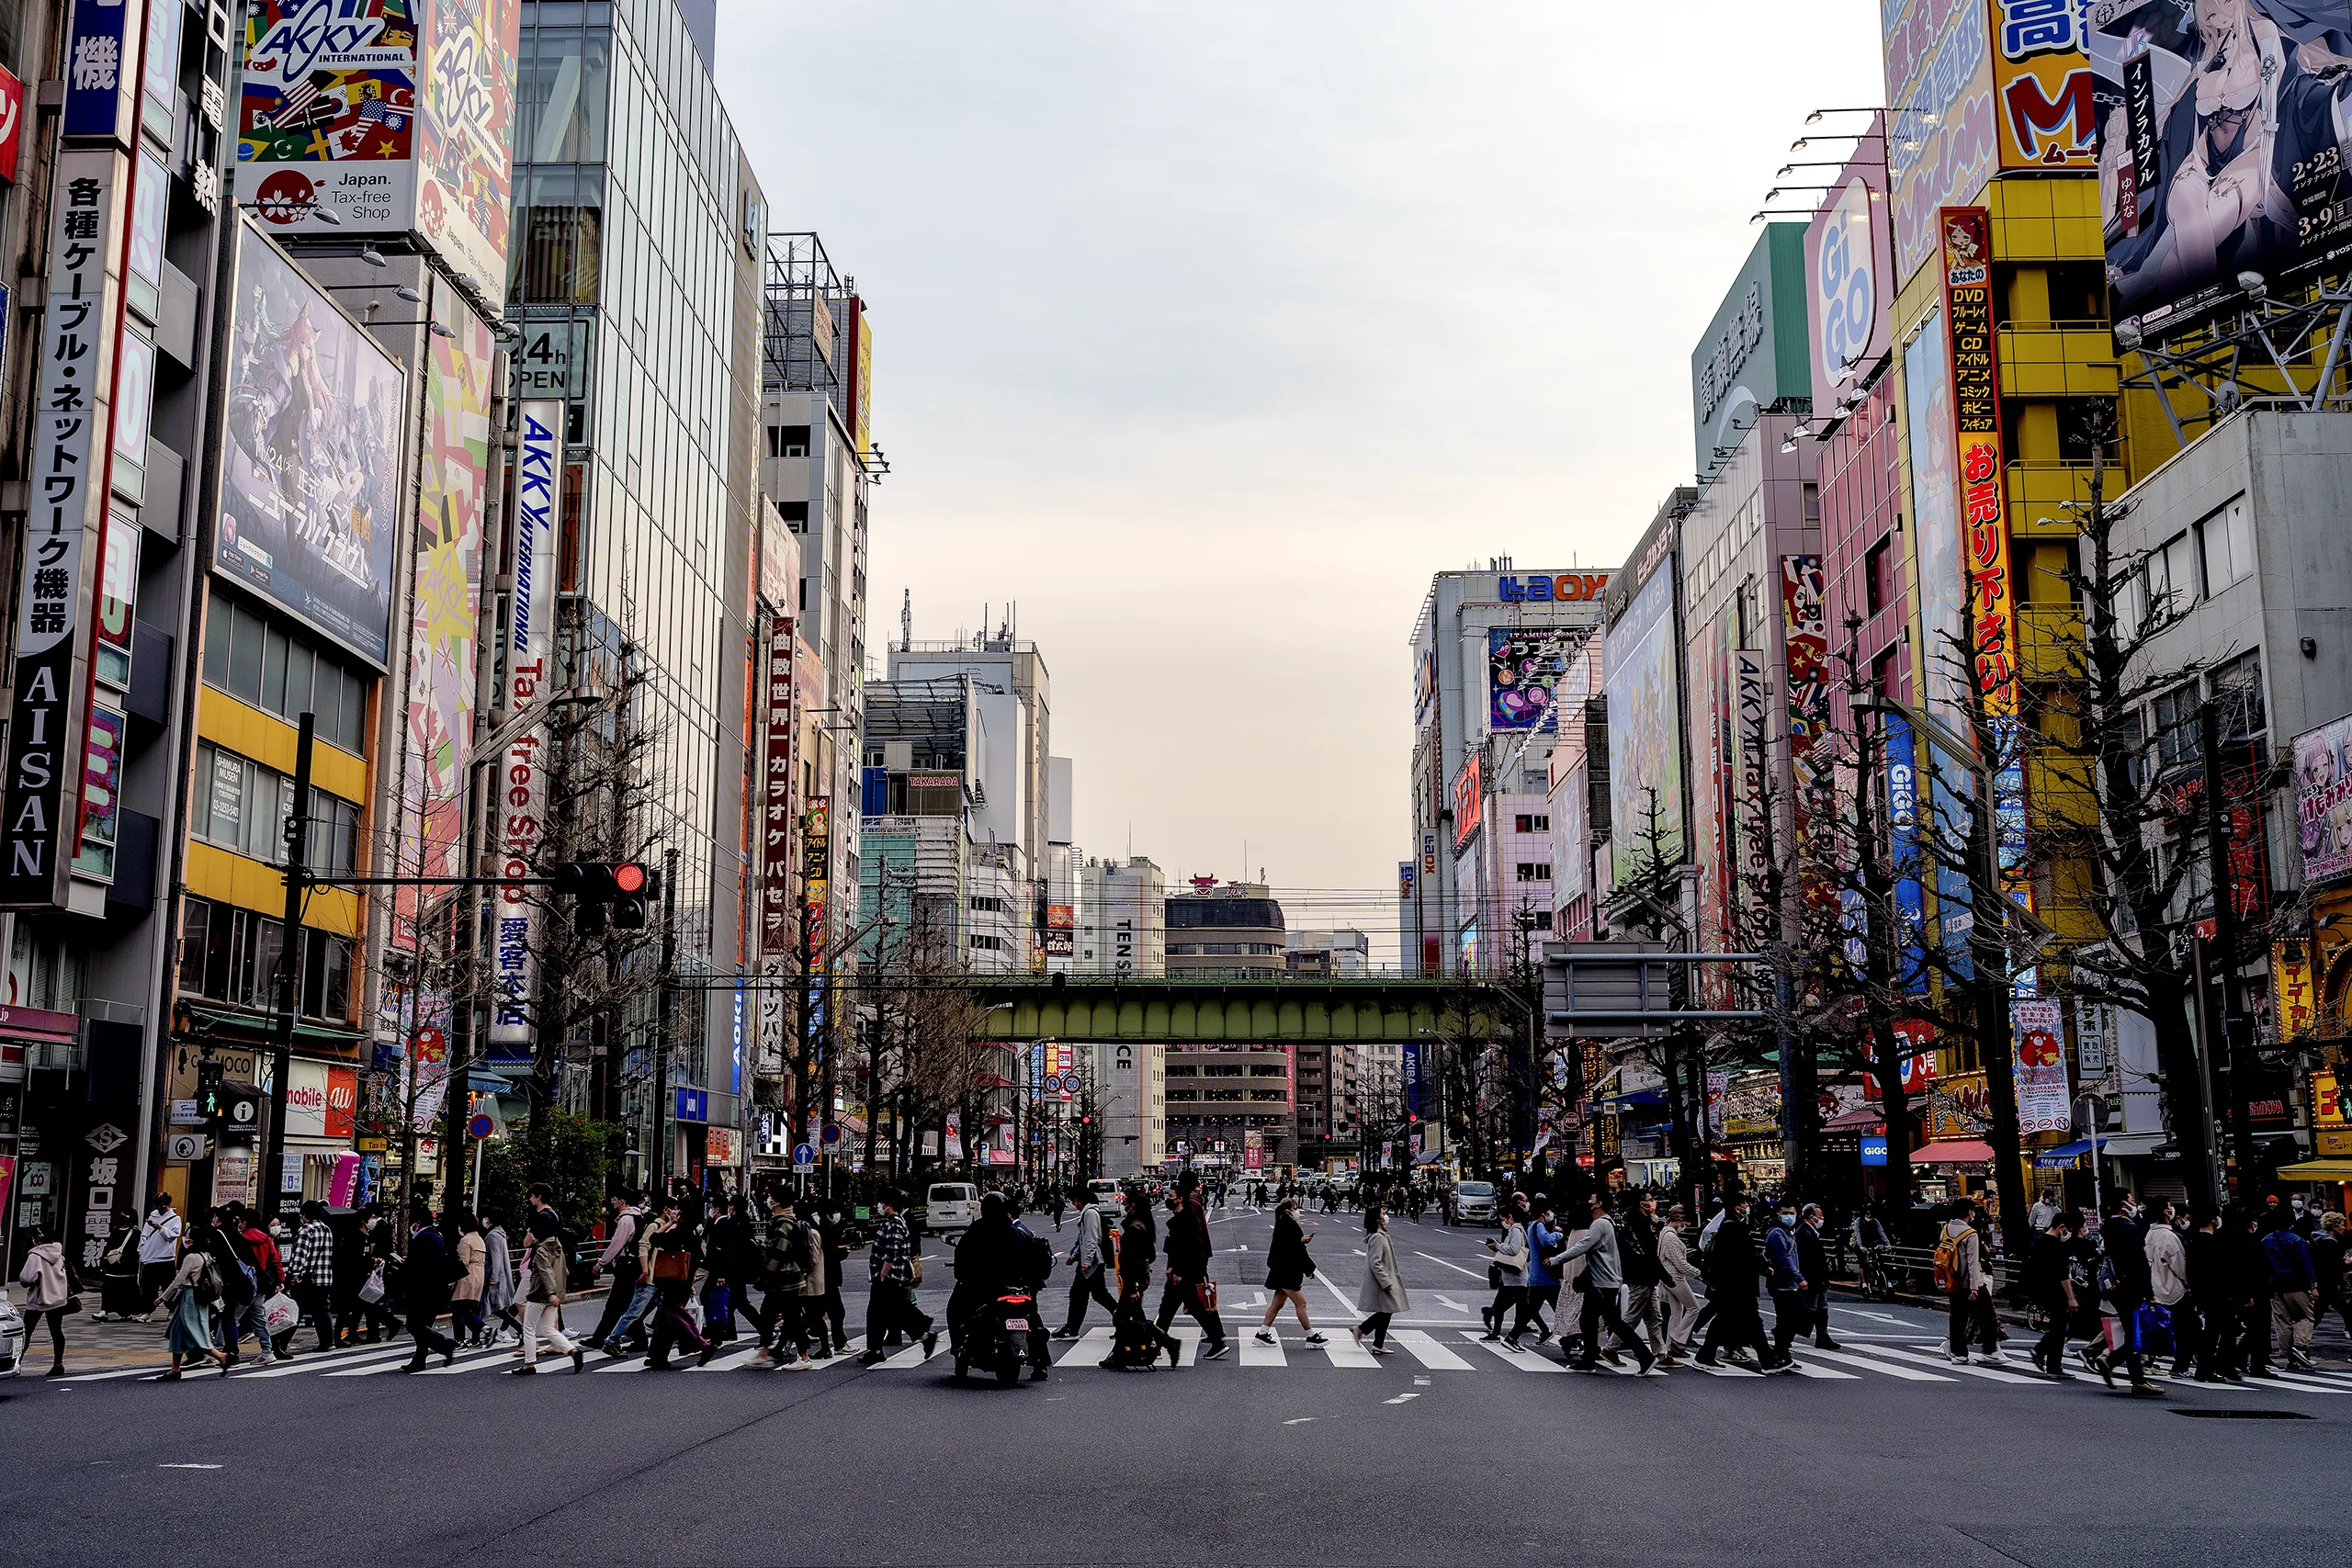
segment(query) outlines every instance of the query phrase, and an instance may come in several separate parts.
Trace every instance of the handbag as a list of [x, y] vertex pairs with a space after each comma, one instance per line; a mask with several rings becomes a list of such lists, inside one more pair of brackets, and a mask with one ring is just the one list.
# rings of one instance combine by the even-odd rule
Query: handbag
[[63, 1315], [75, 1315], [84, 1312], [84, 1303], [80, 1294], [76, 1293], [68, 1296], [60, 1309]]
[[1196, 1298], [1204, 1313], [1215, 1313], [1217, 1309], [1218, 1295], [1216, 1283], [1212, 1280], [1203, 1280], [1195, 1288]]
[[910, 1271], [908, 1284], [910, 1289], [920, 1287], [923, 1282], [922, 1255], [918, 1251], [910, 1254], [909, 1266]]
[[374, 1265], [368, 1276], [359, 1288], [356, 1293], [358, 1300], [364, 1303], [372, 1304], [381, 1302], [386, 1294], [385, 1268], [383, 1261], [379, 1259]]
[[689, 1253], [682, 1249], [664, 1248], [655, 1254], [652, 1277], [658, 1282], [688, 1280], [692, 1276], [692, 1258]]

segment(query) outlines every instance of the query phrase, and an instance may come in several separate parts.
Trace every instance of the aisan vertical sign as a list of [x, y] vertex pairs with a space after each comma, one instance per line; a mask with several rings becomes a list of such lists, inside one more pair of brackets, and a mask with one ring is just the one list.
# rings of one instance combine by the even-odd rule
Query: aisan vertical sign
[[84, 626], [93, 619], [91, 598], [108, 491], [108, 424], [119, 296], [124, 160], [117, 150], [74, 150], [60, 152], [55, 177], [46, 300], [28, 438], [28, 502], [22, 558], [6, 795], [5, 863], [0, 865], [0, 903], [20, 906], [62, 902], [69, 839], [80, 779], [90, 683]]
[[2006, 510], [1996, 340], [1990, 314], [1990, 228], [1985, 208], [1943, 208], [1939, 213], [1950, 335], [1956, 455], [1965, 578], [1963, 598], [1974, 680], [1993, 741], [1994, 809], [2003, 888], [2022, 905], [2031, 906], [2024, 856], [2024, 773], [2018, 733], [2019, 680], [2016, 649], [2015, 587]]
[[[563, 463], [564, 403], [536, 400], [520, 403], [515, 481], [512, 608], [507, 634], [505, 707], [509, 718], [546, 701], [550, 683]], [[506, 745], [497, 782], [502, 882], [495, 918], [493, 1000], [490, 1036], [493, 1060], [528, 1060], [533, 1049], [534, 942], [538, 912], [526, 878], [534, 874], [547, 784], [547, 730], [543, 722], [528, 725]]]

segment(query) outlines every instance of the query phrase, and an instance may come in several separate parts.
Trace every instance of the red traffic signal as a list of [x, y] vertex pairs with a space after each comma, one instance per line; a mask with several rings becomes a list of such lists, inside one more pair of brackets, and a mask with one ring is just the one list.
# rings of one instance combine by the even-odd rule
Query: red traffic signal
[[612, 885], [616, 892], [625, 895], [641, 895], [649, 891], [650, 873], [641, 863], [617, 863], [611, 867]]

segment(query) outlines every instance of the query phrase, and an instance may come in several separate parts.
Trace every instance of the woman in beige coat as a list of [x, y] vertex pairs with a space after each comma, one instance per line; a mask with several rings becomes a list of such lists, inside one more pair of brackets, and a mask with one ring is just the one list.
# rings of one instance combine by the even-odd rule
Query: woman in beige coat
[[453, 1257], [464, 1272], [453, 1287], [451, 1307], [454, 1325], [458, 1331], [458, 1337], [469, 1346], [483, 1343], [483, 1299], [487, 1272], [488, 1247], [480, 1221], [470, 1211], [460, 1209], [454, 1215], [454, 1227], [458, 1234]]
[[1356, 1346], [1363, 1348], [1366, 1335], [1371, 1337], [1370, 1349], [1374, 1355], [1386, 1354], [1385, 1337], [1393, 1314], [1409, 1309], [1409, 1297], [1397, 1269], [1381, 1208], [1376, 1203], [1368, 1205], [1364, 1213], [1366, 1271], [1358, 1297], [1358, 1308], [1369, 1315], [1351, 1331]]

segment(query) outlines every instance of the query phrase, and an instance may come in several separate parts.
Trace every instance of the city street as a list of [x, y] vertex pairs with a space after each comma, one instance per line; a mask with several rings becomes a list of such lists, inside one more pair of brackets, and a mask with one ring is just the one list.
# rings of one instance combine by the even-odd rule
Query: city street
[[[1292, 1320], [1277, 1349], [1253, 1344], [1268, 1218], [1237, 1208], [1212, 1220], [1233, 1357], [1207, 1364], [1185, 1327], [1184, 1365], [1147, 1374], [1101, 1371], [1100, 1309], [1089, 1337], [1056, 1344], [1057, 1373], [1044, 1385], [959, 1387], [916, 1348], [870, 1370], [844, 1358], [808, 1376], [752, 1372], [741, 1348], [704, 1370], [663, 1377], [591, 1356], [589, 1374], [501, 1379], [511, 1349], [459, 1357], [451, 1371], [400, 1376], [405, 1347], [379, 1347], [162, 1385], [134, 1369], [0, 1385], [11, 1463], [0, 1488], [13, 1562], [246, 1562], [254, 1555], [347, 1563], [640, 1561], [1001, 1562], [1816, 1562], [2065, 1564], [2315, 1561], [2331, 1539], [2332, 1463], [2352, 1427], [2352, 1370], [2330, 1354], [2316, 1372], [2237, 1390], [2169, 1384], [2164, 1402], [2111, 1395], [2093, 1377], [2057, 1386], [2016, 1371], [1944, 1364], [1936, 1314], [1849, 1301], [1832, 1309], [1839, 1353], [1801, 1351], [1799, 1377], [1683, 1368], [1663, 1381], [1566, 1372], [1554, 1348], [1516, 1357], [1476, 1340], [1483, 1232], [1400, 1222], [1393, 1232], [1413, 1299], [1383, 1360], [1348, 1345], [1361, 1231], [1353, 1213], [1310, 1219], [1324, 1281], [1308, 1298], [1330, 1347], [1306, 1347]], [[2077, 1483], [2041, 1484], [2045, 1457], [2062, 1454]], [[923, 1304], [941, 1310], [949, 1271], [933, 1267]], [[1052, 1324], [1068, 1281], [1064, 1265], [1046, 1294]]]

